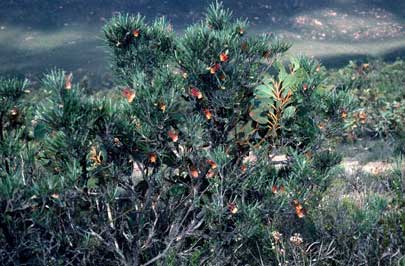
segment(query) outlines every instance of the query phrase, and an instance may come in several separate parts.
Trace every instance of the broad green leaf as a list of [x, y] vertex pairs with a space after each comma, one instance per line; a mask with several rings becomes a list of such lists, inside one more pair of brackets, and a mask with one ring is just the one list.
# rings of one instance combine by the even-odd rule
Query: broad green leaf
[[272, 98], [272, 88], [270, 86], [266, 85], [260, 85], [256, 87], [254, 92], [255, 94], [255, 98], [259, 98], [270, 99]]
[[294, 117], [296, 110], [297, 109], [293, 106], [290, 106], [286, 108], [283, 113], [282, 118], [286, 120], [291, 118]]
[[269, 123], [268, 116], [268, 109], [267, 111], [261, 108], [255, 108], [257, 109], [252, 109], [250, 113], [249, 114], [251, 118], [255, 121], [260, 124], [267, 124]]

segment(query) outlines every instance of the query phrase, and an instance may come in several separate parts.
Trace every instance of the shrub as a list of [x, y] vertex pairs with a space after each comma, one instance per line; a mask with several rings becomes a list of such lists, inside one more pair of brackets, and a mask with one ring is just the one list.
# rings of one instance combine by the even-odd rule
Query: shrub
[[333, 87], [350, 92], [357, 101], [357, 108], [347, 116], [346, 123], [347, 133], [351, 135], [360, 137], [364, 136], [373, 137], [393, 138], [398, 141], [398, 149], [400, 152], [403, 142], [404, 130], [403, 126], [405, 119], [404, 101], [405, 97], [404, 90], [405, 82], [403, 73], [405, 73], [405, 63], [399, 60], [390, 64], [377, 61], [361, 64], [352, 62], [346, 67], [337, 71], [333, 71], [329, 77], [329, 84]]
[[[273, 249], [274, 231], [290, 236], [300, 232], [306, 241], [298, 244], [303, 248], [315, 240], [314, 223], [306, 214], [315, 208], [329, 182], [330, 170], [341, 159], [322, 146], [326, 137], [340, 131], [342, 124], [341, 114], [351, 110], [351, 99], [343, 92], [322, 88], [324, 71], [316, 61], [305, 58], [294, 58], [287, 69], [279, 63], [279, 56], [290, 46], [270, 35], [246, 36], [247, 22], [233, 19], [230, 12], [217, 3], [209, 7], [205, 20], [187, 29], [183, 36], [176, 38], [169, 24], [162, 18], [148, 25], [142, 16], [120, 15], [111, 19], [104, 29], [106, 41], [111, 50], [113, 70], [117, 87], [104, 97], [91, 96], [80, 86], [72, 83], [72, 75], [56, 70], [44, 76], [41, 87], [44, 97], [35, 106], [33, 126], [23, 121], [15, 130], [4, 120], [0, 121], [4, 132], [14, 136], [14, 143], [2, 141], [1, 160], [10, 162], [13, 155], [13, 165], [1, 170], [1, 243], [0, 257], [2, 264], [58, 265], [62, 264], [85, 265], [219, 265], [273, 264], [277, 262], [278, 251]], [[4, 115], [19, 101], [14, 95], [22, 96], [23, 83], [0, 81], [0, 88], [4, 102]], [[28, 131], [28, 138], [14, 133], [24, 128]], [[283, 153], [287, 159], [277, 162], [272, 158]], [[30, 105], [25, 118], [33, 115]]]

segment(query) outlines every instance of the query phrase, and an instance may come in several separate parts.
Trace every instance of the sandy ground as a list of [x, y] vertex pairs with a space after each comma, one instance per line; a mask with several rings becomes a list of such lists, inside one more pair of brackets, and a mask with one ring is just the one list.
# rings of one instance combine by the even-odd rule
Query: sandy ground
[[339, 152], [343, 155], [343, 159], [341, 165], [348, 176], [352, 176], [361, 173], [369, 175], [382, 175], [389, 174], [397, 165], [395, 158], [394, 147], [390, 145], [388, 141], [380, 140], [360, 140], [355, 143], [345, 144], [338, 147]]
[[[0, 4], [0, 73], [11, 73], [34, 77], [45, 71], [57, 67], [72, 71], [80, 77], [86, 76], [98, 86], [110, 78], [108, 72], [108, 57], [102, 40], [101, 27], [109, 17], [120, 12], [141, 13], [149, 17], [166, 15], [171, 20], [177, 30], [183, 30], [188, 24], [196, 21], [202, 17], [207, 1], [192, 0], [187, 2], [176, 0], [159, 1], [155, 0], [123, 1], [87, 0], [45, 0], [21, 1], [3, 0]], [[294, 45], [289, 54], [302, 54], [316, 57], [329, 66], [339, 66], [347, 63], [348, 59], [357, 58], [381, 57], [392, 60], [405, 54], [405, 7], [405, 2], [394, 0], [324, 0], [320, 1], [290, 0], [281, 1], [269, 0], [234, 1], [224, 0], [225, 5], [233, 10], [236, 16], [247, 17], [251, 23], [251, 32], [273, 32], [283, 38], [290, 40]]]

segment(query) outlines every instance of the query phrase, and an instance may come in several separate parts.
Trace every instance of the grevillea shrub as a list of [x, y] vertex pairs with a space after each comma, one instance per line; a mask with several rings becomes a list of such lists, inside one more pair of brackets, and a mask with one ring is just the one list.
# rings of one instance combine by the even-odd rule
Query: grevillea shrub
[[[1, 204], [0, 260], [2, 265], [183, 265], [273, 265], [284, 251], [279, 248], [280, 234], [292, 237], [293, 250], [304, 250], [316, 237], [310, 215], [328, 184], [331, 169], [341, 158], [324, 145], [326, 139], [337, 133], [343, 124], [342, 115], [351, 108], [350, 99], [343, 91], [329, 90], [322, 86], [324, 71], [316, 61], [304, 58], [294, 58], [286, 67], [280, 63], [280, 57], [290, 46], [270, 35], [248, 35], [248, 22], [233, 19], [230, 12], [217, 3], [210, 6], [204, 20], [190, 27], [181, 35], [175, 35], [170, 25], [163, 19], [147, 24], [142, 16], [120, 15], [111, 19], [104, 28], [105, 38], [111, 52], [112, 70], [115, 74], [116, 86], [103, 97], [92, 96], [72, 81], [72, 76], [62, 71], [53, 71], [43, 77], [40, 98], [35, 103], [24, 100], [25, 108], [17, 106], [25, 83], [4, 81], [0, 82], [1, 106]], [[22, 112], [21, 123], [13, 124], [14, 109]]]

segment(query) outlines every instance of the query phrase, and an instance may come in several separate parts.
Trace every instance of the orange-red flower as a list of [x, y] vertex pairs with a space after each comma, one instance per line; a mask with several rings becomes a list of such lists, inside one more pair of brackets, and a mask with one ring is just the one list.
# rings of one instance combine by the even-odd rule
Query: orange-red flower
[[217, 70], [218, 72], [220, 68], [220, 65], [217, 63], [216, 63], [212, 65], [207, 69], [209, 70], [211, 74], [216, 74]]
[[140, 30], [139, 29], [135, 29], [132, 31], [132, 35], [136, 38], [140, 36]]
[[215, 171], [211, 169], [209, 170], [208, 171], [206, 177], [209, 178], [213, 178], [215, 175]]
[[166, 107], [165, 103], [161, 102], [158, 103], [158, 108], [164, 113], [166, 111]]
[[284, 185], [283, 187], [282, 185], [278, 187], [275, 185], [273, 185], [272, 188], [272, 192], [275, 194], [286, 192], [285, 191]]
[[365, 124], [367, 119], [367, 115], [366, 113], [362, 111], [363, 112], [360, 112], [358, 116], [360, 121], [360, 123]]
[[228, 203], [227, 207], [231, 214], [235, 214], [239, 211], [238, 210], [236, 203], [230, 202], [232, 203]]
[[306, 211], [306, 210], [302, 205], [296, 198], [295, 200], [294, 198], [293, 203], [295, 210], [295, 212], [298, 217], [299, 218], [303, 218], [305, 217], [307, 212]]
[[191, 166], [190, 169], [190, 173], [193, 178], [197, 178], [199, 177], [199, 173], [197, 168], [195, 166]]
[[229, 59], [228, 53], [226, 52], [222, 52], [219, 57], [221, 62], [227, 62]]
[[217, 167], [217, 163], [216, 165], [215, 161], [209, 159], [208, 158], [207, 163], [210, 165], [211, 169], [216, 169]]
[[203, 111], [205, 116], [207, 120], [211, 120], [212, 118], [212, 114], [210, 110], [208, 109], [204, 109]]
[[179, 138], [179, 137], [178, 133], [174, 130], [169, 130], [167, 134], [168, 134], [169, 138], [174, 142], [177, 142]]
[[246, 172], [247, 168], [247, 167], [244, 163], [241, 167], [241, 171], [244, 172]]
[[192, 87], [190, 91], [191, 95], [196, 98], [198, 99], [202, 99], [203, 97], [203, 96], [200, 90], [195, 87]]
[[306, 212], [305, 208], [301, 208], [303, 209], [296, 209], [296, 213], [297, 217], [301, 219], [305, 217], [306, 216]]
[[346, 110], [342, 110], [341, 113], [341, 117], [342, 119], [346, 119], [348, 115], [348, 114]]
[[157, 154], [153, 153], [149, 153], [148, 158], [149, 163], [155, 164], [157, 161]]
[[122, 94], [127, 100], [129, 103], [133, 102], [133, 99], [134, 101], [136, 94], [134, 93], [136, 92], [131, 89], [132, 88], [127, 87], [123, 89]]

